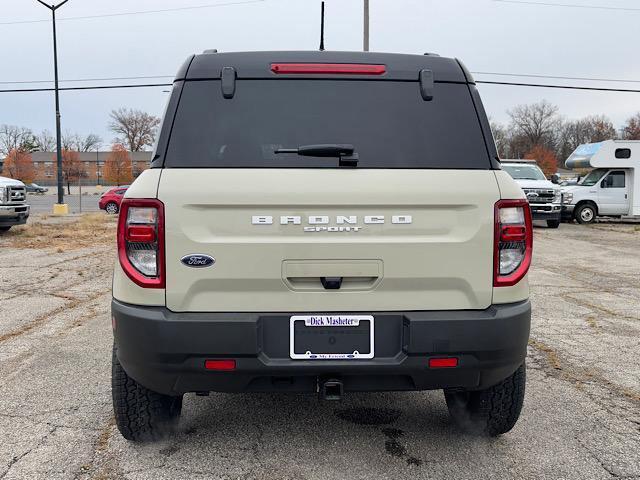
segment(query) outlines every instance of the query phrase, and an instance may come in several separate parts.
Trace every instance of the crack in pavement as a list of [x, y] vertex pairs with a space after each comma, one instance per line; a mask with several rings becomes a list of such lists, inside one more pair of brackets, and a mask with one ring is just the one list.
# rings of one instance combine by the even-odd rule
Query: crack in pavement
[[7, 333], [0, 336], [0, 343], [3, 343], [14, 338], [21, 336], [30, 332], [36, 328], [46, 323], [48, 320], [65, 311], [73, 309], [86, 304], [110, 292], [110, 289], [107, 289], [94, 293], [83, 299], [73, 297], [69, 299], [71, 301], [56, 308], [51, 311], [37, 317], [32, 321], [24, 325], [18, 329]]
[[7, 470], [0, 476], [0, 480], [6, 477], [13, 467], [28, 455], [35, 450], [42, 446], [48, 437], [55, 432], [59, 428], [56, 426], [52, 426], [48, 433], [45, 434], [34, 446], [30, 448], [25, 452], [20, 455], [13, 457], [7, 465]]
[[[560, 379], [569, 382], [577, 388], [583, 391], [580, 387], [586, 385], [594, 385], [607, 391], [618, 398], [631, 403], [635, 407], [640, 406], [640, 393], [626, 387], [617, 384], [609, 380], [594, 370], [580, 369], [571, 364], [565, 360], [562, 360], [557, 350], [549, 346], [540, 340], [536, 339], [532, 336], [529, 342], [530, 346], [537, 351], [542, 353], [544, 357], [544, 361], [540, 363], [541, 370], [548, 376]], [[599, 401], [603, 400], [594, 395], [586, 392], [590, 397], [594, 397]]]

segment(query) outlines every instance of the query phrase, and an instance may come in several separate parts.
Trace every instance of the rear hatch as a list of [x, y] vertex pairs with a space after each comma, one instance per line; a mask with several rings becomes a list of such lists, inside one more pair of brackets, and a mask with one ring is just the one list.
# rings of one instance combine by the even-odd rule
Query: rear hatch
[[[231, 83], [219, 78], [201, 78], [177, 82], [179, 98], [172, 127], [165, 149], [158, 198], [165, 204], [166, 252], [166, 306], [173, 311], [250, 312], [356, 312], [487, 308], [491, 303], [492, 291], [494, 204], [500, 197], [470, 86], [464, 81], [437, 80], [425, 98], [417, 69], [412, 76], [403, 71], [397, 79], [389, 69], [382, 74], [347, 76], [279, 75], [265, 68], [264, 78], [243, 78], [242, 71], [234, 72]], [[358, 158], [357, 166], [340, 166], [339, 159], [275, 152], [313, 144], [351, 144]], [[196, 269], [180, 261], [187, 255], [214, 256], [214, 265]]]

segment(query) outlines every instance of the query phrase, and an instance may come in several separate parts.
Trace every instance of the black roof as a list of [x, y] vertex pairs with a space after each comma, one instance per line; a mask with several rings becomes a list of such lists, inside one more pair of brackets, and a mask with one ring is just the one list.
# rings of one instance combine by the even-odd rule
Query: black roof
[[[435, 82], [474, 83], [473, 79], [464, 66], [456, 59], [441, 57], [431, 54], [421, 55], [369, 52], [317, 51], [280, 51], [216, 53], [212, 52], [190, 56], [179, 70], [175, 80], [219, 79], [223, 67], [233, 67], [238, 78], [273, 78], [277, 76], [271, 70], [271, 63], [348, 63], [381, 64], [386, 65], [386, 73], [375, 77], [364, 75], [349, 75], [350, 78], [363, 79], [418, 80], [419, 71], [425, 69], [433, 71]], [[287, 77], [302, 78], [306, 75], [297, 74], [292, 75], [277, 74], [278, 77]], [[312, 78], [335, 78], [335, 75], [322, 75], [314, 74]]]

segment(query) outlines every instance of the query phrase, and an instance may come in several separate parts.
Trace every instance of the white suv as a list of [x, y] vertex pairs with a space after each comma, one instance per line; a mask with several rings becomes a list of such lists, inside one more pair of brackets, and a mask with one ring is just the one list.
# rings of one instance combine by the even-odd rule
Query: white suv
[[342, 52], [255, 52], [197, 55], [188, 59], [176, 77], [150, 168], [129, 187], [121, 204], [118, 229], [118, 260], [114, 271], [112, 313], [115, 342], [113, 356], [113, 401], [118, 429], [129, 440], [156, 437], [178, 419], [185, 392], [309, 392], [331, 401], [355, 391], [443, 390], [452, 417], [462, 427], [488, 436], [510, 431], [520, 415], [525, 385], [525, 361], [531, 314], [527, 276], [532, 254], [531, 213], [523, 192], [499, 164], [488, 121], [472, 77], [458, 60], [435, 56]]

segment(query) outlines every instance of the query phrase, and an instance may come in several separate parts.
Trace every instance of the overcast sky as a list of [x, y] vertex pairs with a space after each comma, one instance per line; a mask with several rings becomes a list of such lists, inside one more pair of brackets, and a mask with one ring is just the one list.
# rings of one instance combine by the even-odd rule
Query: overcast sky
[[[640, 6], [637, 0], [531, 0], [543, 3], [558, 3], [607, 8], [577, 8], [488, 0], [371, 0], [371, 51], [414, 53], [433, 52], [462, 59], [471, 71], [633, 80], [627, 83], [550, 80], [475, 74], [476, 79], [559, 83], [640, 89], [640, 67], [637, 32], [640, 19]], [[70, 0], [58, 12], [59, 75], [62, 80], [146, 76], [172, 76], [188, 55], [210, 47], [222, 51], [318, 49], [320, 0]], [[5, 83], [52, 79], [51, 22], [13, 23], [51, 18], [49, 11], [34, 0], [2, 0], [0, 19], [0, 89], [49, 86], [47, 83], [23, 84]], [[593, 114], [607, 114], [618, 126], [640, 109], [640, 93], [604, 93], [503, 86], [480, 85], [480, 91], [490, 117], [506, 123], [506, 111], [515, 105], [546, 99], [559, 106], [564, 116], [573, 118]], [[109, 110], [125, 106], [161, 115], [167, 96], [165, 87], [61, 93], [62, 129], [84, 134], [96, 132], [108, 143], [114, 138], [107, 128]], [[37, 93], [0, 93], [0, 122], [54, 132], [53, 92]], [[327, 0], [325, 44], [328, 50], [360, 50], [362, 46], [362, 0]], [[171, 77], [136, 80], [64, 82], [62, 86], [141, 82], [171, 82]], [[218, 6], [176, 11], [62, 20], [69, 17], [93, 16], [210, 5]]]

